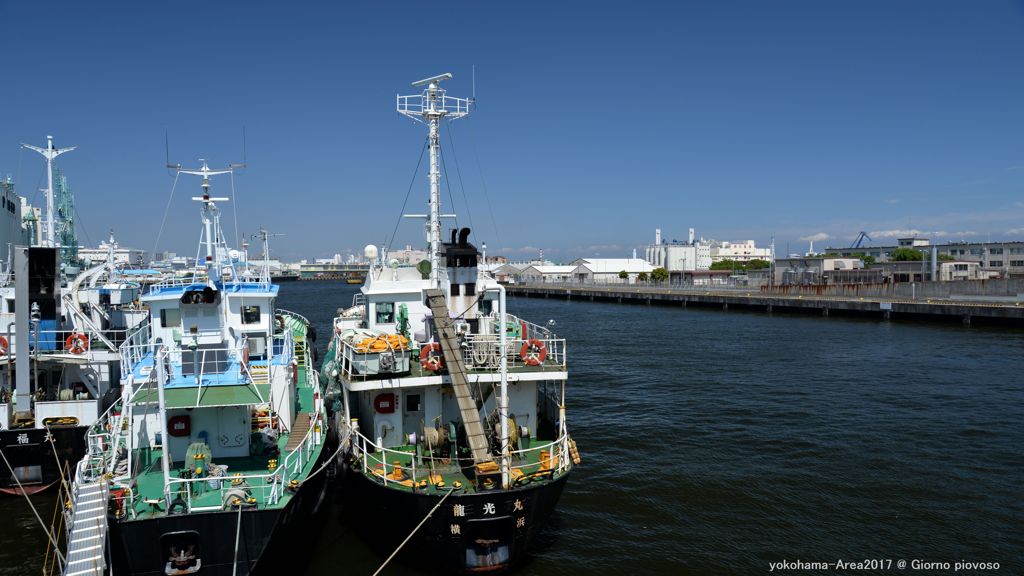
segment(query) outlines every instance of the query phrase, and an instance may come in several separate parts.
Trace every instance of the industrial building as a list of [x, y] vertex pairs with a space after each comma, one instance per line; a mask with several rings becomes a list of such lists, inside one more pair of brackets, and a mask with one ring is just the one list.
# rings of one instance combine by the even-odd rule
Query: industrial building
[[687, 242], [676, 241], [664, 242], [662, 238], [661, 229], [655, 229], [655, 244], [648, 245], [645, 250], [645, 260], [654, 267], [664, 267], [670, 274], [699, 270], [708, 270], [713, 262], [712, 258], [711, 245], [705, 241], [696, 239], [694, 229], [690, 228]]
[[854, 248], [829, 248], [824, 251], [828, 255], [850, 257], [862, 254], [873, 257], [877, 263], [888, 262], [892, 252], [899, 248], [914, 248], [923, 252], [927, 261], [933, 247], [938, 257], [947, 256], [957, 261], [978, 263], [982, 269], [994, 271], [1004, 275], [1024, 275], [1024, 241], [998, 242], [958, 242], [943, 244], [931, 244], [928, 238], [911, 237], [898, 239], [896, 246], [877, 246]]

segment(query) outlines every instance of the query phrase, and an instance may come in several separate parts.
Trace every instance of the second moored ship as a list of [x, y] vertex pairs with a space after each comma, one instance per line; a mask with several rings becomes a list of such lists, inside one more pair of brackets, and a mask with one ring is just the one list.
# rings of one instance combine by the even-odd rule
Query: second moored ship
[[341, 433], [348, 440], [345, 490], [351, 518], [372, 545], [387, 553], [401, 547], [406, 560], [420, 569], [454, 572], [502, 571], [521, 562], [554, 509], [570, 473], [579, 458], [565, 421], [566, 343], [548, 329], [508, 314], [503, 287], [480, 269], [480, 255], [469, 239], [470, 229], [452, 230], [450, 242], [441, 243], [439, 128], [441, 118], [456, 119], [469, 113], [470, 100], [448, 97], [439, 84], [452, 76], [446, 74], [413, 84], [426, 87], [421, 95], [398, 97], [398, 112], [429, 125], [430, 174], [430, 214], [426, 216], [429, 259], [414, 267], [401, 266], [368, 246], [366, 256], [375, 261], [352, 307], [334, 320], [334, 334], [321, 371], [341, 393], [345, 417]]
[[150, 309], [150, 318], [121, 346], [122, 396], [88, 432], [88, 454], [77, 467], [68, 530], [65, 575], [116, 573], [157, 576], [270, 573], [280, 565], [301, 567], [301, 558], [290, 551], [291, 545], [309, 546], [310, 518], [325, 499], [332, 441], [317, 371], [311, 367], [314, 332], [306, 318], [274, 308], [278, 289], [266, 274], [256, 278], [237, 275], [221, 231], [216, 202], [228, 200], [209, 196], [209, 176], [228, 171], [210, 170], [204, 163], [201, 169], [178, 171], [202, 176], [202, 210], [205, 256], [191, 278], [154, 284], [142, 300]]

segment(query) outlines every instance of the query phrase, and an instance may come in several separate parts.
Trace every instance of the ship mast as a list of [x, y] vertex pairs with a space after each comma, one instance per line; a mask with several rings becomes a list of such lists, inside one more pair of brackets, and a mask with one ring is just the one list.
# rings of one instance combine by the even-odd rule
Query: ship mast
[[47, 204], [46, 217], [44, 223], [46, 234], [44, 242], [46, 247], [56, 247], [55, 232], [53, 183], [53, 174], [52, 163], [55, 158], [67, 152], [73, 151], [76, 147], [60, 148], [55, 148], [53, 144], [53, 137], [47, 134], [47, 147], [43, 148], [22, 143], [22, 147], [36, 151], [46, 158], [47, 164], [47, 179], [48, 183], [46, 191], [46, 200]]
[[170, 167], [175, 168], [179, 174], [188, 174], [202, 176], [201, 186], [204, 194], [199, 197], [192, 197], [192, 200], [202, 202], [202, 219], [205, 229], [204, 233], [206, 251], [205, 264], [209, 286], [215, 287], [215, 279], [220, 279], [220, 272], [216, 269], [218, 264], [214, 259], [216, 252], [217, 244], [223, 236], [220, 227], [219, 210], [215, 202], [225, 202], [230, 199], [223, 197], [210, 197], [209, 192], [210, 184], [209, 177], [215, 175], [232, 174], [234, 166], [218, 170], [210, 169], [204, 159], [200, 159], [202, 166], [198, 169], [183, 169], [178, 165], [170, 165]]
[[430, 155], [429, 180], [430, 184], [429, 215], [406, 215], [406, 217], [424, 218], [428, 220], [427, 233], [428, 250], [431, 267], [430, 279], [433, 286], [438, 287], [439, 252], [441, 243], [440, 219], [446, 217], [454, 217], [454, 214], [440, 214], [440, 170], [439, 166], [440, 150], [439, 128], [440, 120], [444, 117], [454, 120], [468, 115], [471, 101], [465, 98], [448, 97], [439, 82], [453, 78], [450, 72], [412, 83], [413, 87], [427, 86], [420, 95], [406, 96], [397, 95], [397, 112], [429, 126], [428, 146]]

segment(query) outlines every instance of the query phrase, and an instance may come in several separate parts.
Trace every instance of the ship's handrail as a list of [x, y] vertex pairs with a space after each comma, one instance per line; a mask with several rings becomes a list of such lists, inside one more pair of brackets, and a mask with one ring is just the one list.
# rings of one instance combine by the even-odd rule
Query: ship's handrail
[[[506, 365], [509, 370], [532, 367], [565, 371], [567, 364], [567, 341], [561, 338], [538, 338], [507, 339]], [[468, 334], [464, 337], [462, 350], [464, 368], [471, 373], [498, 373], [500, 366], [499, 335]], [[366, 374], [358, 372], [356, 368], [356, 357], [378, 352], [358, 351], [357, 345], [337, 338], [341, 345], [335, 347], [337, 357], [336, 362], [345, 379], [349, 381], [365, 380], [379, 378], [380, 374]], [[544, 347], [546, 359], [540, 364], [528, 364], [522, 353], [524, 346], [538, 343]], [[403, 349], [394, 348], [389, 344], [387, 349], [380, 352], [403, 353], [410, 353], [410, 362], [420, 362], [416, 351], [429, 343], [412, 342]]]
[[545, 339], [549, 339], [553, 337], [553, 333], [547, 328], [518, 317], [512, 314], [506, 314], [507, 320], [507, 324], [516, 324], [525, 325], [526, 329], [525, 333], [520, 336], [526, 339], [532, 338]]
[[[421, 476], [428, 477], [433, 473], [447, 474], [461, 472], [460, 464], [453, 460], [446, 464], [439, 458], [386, 447], [371, 440], [357, 430], [350, 429], [350, 437], [356, 446], [355, 456], [360, 462], [360, 467], [363, 475], [386, 485], [401, 482], [392, 478], [396, 467], [387, 455], [406, 458], [411, 456], [412, 467], [398, 466], [403, 470], [411, 470], [413, 485], [419, 482]], [[554, 477], [560, 476], [571, 467], [568, 445], [568, 433], [563, 433], [559, 438], [545, 443], [510, 452], [512, 460], [521, 459], [528, 453], [547, 450], [550, 455], [546, 461], [529, 462], [511, 466], [511, 470], [520, 472], [523, 476], [552, 469]], [[370, 459], [375, 464], [374, 470], [370, 468]], [[367, 454], [378, 454], [373, 458]], [[422, 462], [417, 466], [417, 460]]]
[[[119, 350], [115, 342], [127, 340], [129, 329], [111, 330], [77, 329], [62, 329], [60, 330], [40, 330], [38, 337], [39, 352], [76, 356], [98, 351], [115, 351]], [[74, 343], [74, 349], [67, 344], [68, 339], [73, 336], [85, 336]]]
[[135, 331], [128, 335], [119, 348], [121, 359], [121, 370], [122, 374], [130, 374], [133, 366], [152, 350], [150, 345], [151, 323], [145, 320]]

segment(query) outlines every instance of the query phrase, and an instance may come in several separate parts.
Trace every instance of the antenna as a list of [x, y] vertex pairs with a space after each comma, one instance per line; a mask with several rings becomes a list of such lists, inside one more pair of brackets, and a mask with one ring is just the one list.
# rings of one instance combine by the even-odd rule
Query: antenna
[[46, 229], [46, 245], [50, 247], [56, 247], [55, 236], [55, 232], [56, 224], [54, 216], [53, 177], [52, 163], [54, 159], [62, 154], [75, 150], [76, 147], [60, 148], [62, 149], [55, 148], [53, 144], [53, 137], [48, 134], [46, 148], [38, 147], [22, 143], [22, 147], [36, 151], [46, 158], [47, 166], [48, 186], [46, 192], [47, 209], [46, 218], [44, 225]]
[[174, 168], [178, 174], [185, 174], [201, 176], [202, 195], [191, 199], [202, 203], [202, 218], [204, 225], [206, 252], [205, 261], [209, 286], [214, 287], [215, 278], [220, 278], [220, 272], [215, 273], [217, 265], [214, 261], [215, 252], [221, 247], [226, 255], [226, 246], [222, 245], [224, 241], [222, 232], [220, 228], [220, 214], [215, 202], [226, 202], [230, 198], [222, 197], [212, 198], [209, 194], [210, 182], [209, 178], [213, 176], [233, 173], [234, 164], [225, 169], [210, 169], [205, 159], [198, 159], [202, 166], [197, 169], [183, 169], [180, 164], [174, 165], [168, 164], [168, 168]]
[[243, 159], [242, 163], [235, 163], [229, 164], [229, 167], [233, 169], [242, 169], [247, 167], [246, 158], [246, 137], [245, 128], [243, 125], [242, 130], [242, 145]]
[[397, 95], [397, 110], [400, 114], [428, 125], [429, 131], [430, 168], [429, 173], [430, 191], [429, 202], [430, 210], [429, 215], [423, 215], [428, 221], [427, 232], [428, 250], [431, 266], [431, 280], [436, 284], [438, 279], [439, 259], [438, 253], [441, 247], [440, 218], [447, 216], [440, 214], [440, 171], [439, 167], [440, 147], [439, 132], [440, 120], [445, 117], [452, 121], [466, 116], [470, 113], [471, 100], [466, 98], [449, 97], [440, 86], [441, 81], [451, 79], [452, 73], [446, 73], [412, 83], [414, 87], [427, 86], [421, 94], [409, 96]]
[[428, 78], [414, 82], [411, 85], [414, 87], [418, 87], [425, 86], [431, 84], [439, 84], [440, 81], [452, 79], [453, 75], [450, 73], [446, 73], [439, 75]]

